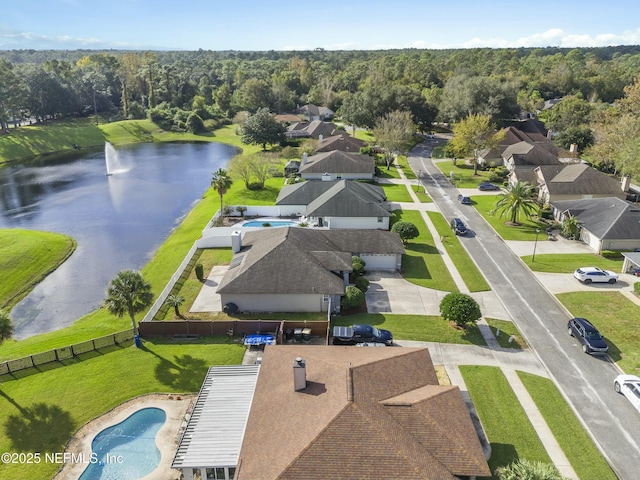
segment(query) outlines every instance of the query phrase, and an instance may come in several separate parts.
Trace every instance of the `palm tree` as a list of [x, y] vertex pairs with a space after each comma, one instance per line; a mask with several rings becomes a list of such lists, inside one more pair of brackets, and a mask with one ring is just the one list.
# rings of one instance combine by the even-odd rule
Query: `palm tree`
[[126, 312], [130, 316], [132, 323], [134, 335], [138, 336], [138, 330], [135, 318], [135, 314], [141, 312], [151, 305], [153, 299], [153, 295], [150, 284], [146, 282], [140, 273], [132, 270], [125, 270], [118, 272], [116, 277], [111, 282], [107, 290], [107, 297], [104, 304], [111, 313], [121, 318]]
[[12, 336], [14, 328], [11, 319], [7, 313], [0, 312], [0, 344], [5, 340], [9, 339]]
[[223, 210], [223, 197], [232, 184], [232, 180], [225, 169], [219, 168], [217, 171], [213, 172], [212, 177], [211, 186], [216, 190], [220, 197], [220, 213], [222, 216]]
[[183, 296], [179, 295], [175, 295], [171, 294], [165, 299], [165, 304], [166, 304], [174, 308], [175, 315], [180, 318], [182, 318], [182, 316], [179, 311], [179, 307], [184, 303], [185, 299]]
[[510, 216], [510, 225], [518, 225], [521, 211], [529, 218], [537, 210], [537, 203], [535, 197], [535, 191], [533, 185], [527, 182], [518, 181], [514, 184], [510, 184], [504, 193], [499, 194], [499, 198], [495, 205], [494, 211], [499, 212], [501, 218], [505, 215]]

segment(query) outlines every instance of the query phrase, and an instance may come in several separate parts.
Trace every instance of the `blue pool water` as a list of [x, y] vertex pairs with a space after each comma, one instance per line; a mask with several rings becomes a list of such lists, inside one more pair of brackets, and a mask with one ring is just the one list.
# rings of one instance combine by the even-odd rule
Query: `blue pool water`
[[293, 226], [297, 226], [299, 223], [292, 221], [286, 221], [266, 219], [261, 219], [257, 220], [247, 221], [241, 224], [242, 227], [263, 227], [263, 224], [268, 223], [273, 227]]
[[145, 408], [136, 412], [120, 423], [104, 430], [97, 435], [92, 443], [92, 453], [91, 458], [94, 463], [90, 463], [78, 480], [135, 480], [147, 475], [157, 468], [161, 458], [161, 454], [156, 445], [155, 438], [157, 433], [165, 422], [167, 414], [160, 408]]

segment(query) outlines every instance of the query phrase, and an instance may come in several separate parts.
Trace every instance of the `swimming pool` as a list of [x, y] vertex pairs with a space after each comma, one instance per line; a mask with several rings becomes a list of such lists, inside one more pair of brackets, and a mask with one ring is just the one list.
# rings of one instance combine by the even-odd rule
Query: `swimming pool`
[[91, 460], [96, 463], [90, 463], [78, 480], [135, 480], [147, 475], [157, 468], [161, 457], [155, 441], [156, 434], [166, 421], [166, 412], [159, 408], [145, 408], [136, 412], [123, 421], [100, 432], [93, 440]]
[[262, 219], [251, 220], [245, 221], [238, 226], [245, 227], [265, 227], [264, 223], [268, 223], [272, 227], [297, 226], [299, 222], [292, 221], [275, 219], [267, 218], [260, 218]]

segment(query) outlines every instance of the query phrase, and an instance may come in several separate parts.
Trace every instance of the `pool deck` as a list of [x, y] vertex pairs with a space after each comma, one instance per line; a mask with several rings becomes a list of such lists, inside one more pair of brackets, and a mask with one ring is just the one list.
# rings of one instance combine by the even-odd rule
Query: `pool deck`
[[[178, 433], [190, 405], [197, 398], [196, 394], [183, 395], [173, 394], [152, 394], [138, 397], [119, 405], [109, 412], [89, 422], [79, 429], [69, 442], [65, 451], [79, 457], [79, 453], [84, 453], [84, 458], [88, 460], [91, 454], [91, 444], [96, 435], [106, 428], [121, 422], [140, 409], [155, 407], [164, 410], [167, 416], [165, 423], [158, 432], [156, 438], [156, 443], [161, 453], [161, 459], [158, 468], [140, 480], [175, 480], [179, 478], [180, 472], [170, 468], [178, 443]], [[85, 463], [68, 463], [55, 475], [54, 480], [77, 480], [88, 465]]]

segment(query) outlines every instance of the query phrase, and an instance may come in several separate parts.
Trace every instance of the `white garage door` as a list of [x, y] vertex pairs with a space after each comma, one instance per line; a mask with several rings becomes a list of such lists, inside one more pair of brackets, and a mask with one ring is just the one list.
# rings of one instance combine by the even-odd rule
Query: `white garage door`
[[362, 254], [358, 256], [360, 256], [366, 264], [365, 268], [367, 271], [376, 270], [385, 270], [396, 271], [396, 255], [366, 254]]

